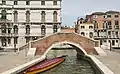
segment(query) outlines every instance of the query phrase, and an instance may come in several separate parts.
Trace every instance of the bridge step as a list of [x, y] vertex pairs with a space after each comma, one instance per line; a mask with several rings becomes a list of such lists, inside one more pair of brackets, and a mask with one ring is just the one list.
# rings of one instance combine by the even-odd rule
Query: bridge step
[[27, 55], [27, 58], [32, 58], [30, 59], [34, 58], [36, 50], [36, 48], [29, 48]]
[[103, 56], [107, 56], [107, 54], [103, 51], [104, 50], [99, 47], [94, 47], [96, 51], [98, 54], [98, 55]]

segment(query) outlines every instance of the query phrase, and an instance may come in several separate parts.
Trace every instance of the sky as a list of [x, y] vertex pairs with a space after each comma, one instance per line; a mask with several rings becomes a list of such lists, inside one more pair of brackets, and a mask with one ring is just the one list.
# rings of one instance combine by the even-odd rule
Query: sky
[[77, 17], [83, 17], [87, 14], [91, 14], [93, 12], [102, 12], [100, 11], [104, 12], [109, 10], [120, 11], [120, 0], [62, 0], [62, 25], [64, 25], [73, 26], [74, 24], [75, 21], [76, 23]]

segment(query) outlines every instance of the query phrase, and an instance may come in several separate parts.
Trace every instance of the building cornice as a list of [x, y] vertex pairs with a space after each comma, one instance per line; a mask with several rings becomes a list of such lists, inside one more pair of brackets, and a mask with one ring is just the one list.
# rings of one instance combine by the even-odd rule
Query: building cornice
[[[22, 25], [21, 24], [23, 25], [28, 24], [34, 24], [38, 25], [43, 24], [49, 24], [47, 25], [51, 24], [49, 25], [54, 24], [61, 24], [63, 22], [55, 22], [57, 23], [51, 22], [43, 22], [45, 23], [39, 22], [32, 22], [28, 23], [24, 22], [20, 22], [16, 23], [16, 24], [20, 25], [18, 24]], [[8, 21], [2, 20], [4, 21], [0, 21], [0, 25], [2, 23], [9, 23], [14, 24], [14, 22], [10, 21]]]
[[[11, 10], [13, 9], [18, 10], [24, 10], [28, 9], [33, 10], [60, 10], [62, 8], [6, 8], [4, 9]], [[1, 6], [0, 9], [3, 9]]]
[[5, 1], [63, 1], [61, 0], [2, 0]]

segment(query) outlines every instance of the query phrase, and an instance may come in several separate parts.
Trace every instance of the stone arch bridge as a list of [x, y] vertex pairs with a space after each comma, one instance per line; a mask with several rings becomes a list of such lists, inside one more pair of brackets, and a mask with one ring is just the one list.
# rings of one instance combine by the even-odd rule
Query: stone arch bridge
[[36, 48], [36, 55], [41, 55], [45, 54], [54, 46], [58, 44], [61, 44], [66, 43], [74, 47], [76, 47], [78, 53], [81, 52], [79, 53], [86, 54], [97, 54], [97, 53], [94, 48], [94, 47], [98, 47], [99, 46], [99, 42], [97, 41], [95, 41], [91, 39], [74, 33], [57, 33], [52, 35], [51, 35], [37, 40], [32, 42], [29, 44], [29, 43], [23, 47], [21, 48], [23, 49], [28, 48], [30, 45], [31, 43], [31, 48]]

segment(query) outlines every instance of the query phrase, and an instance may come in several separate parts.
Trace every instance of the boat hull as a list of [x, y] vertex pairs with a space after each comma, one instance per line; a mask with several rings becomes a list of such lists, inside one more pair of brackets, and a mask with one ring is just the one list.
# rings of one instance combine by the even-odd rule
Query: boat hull
[[[51, 60], [49, 60], [46, 62], [42, 62], [42, 64], [36, 64], [36, 65], [29, 68], [22, 73], [23, 74], [34, 74], [42, 72], [50, 69], [63, 62], [65, 59], [64, 57], [57, 57], [59, 58], [55, 58]], [[42, 68], [39, 67], [42, 65]], [[38, 68], [37, 69], [37, 67], [38, 67]]]

